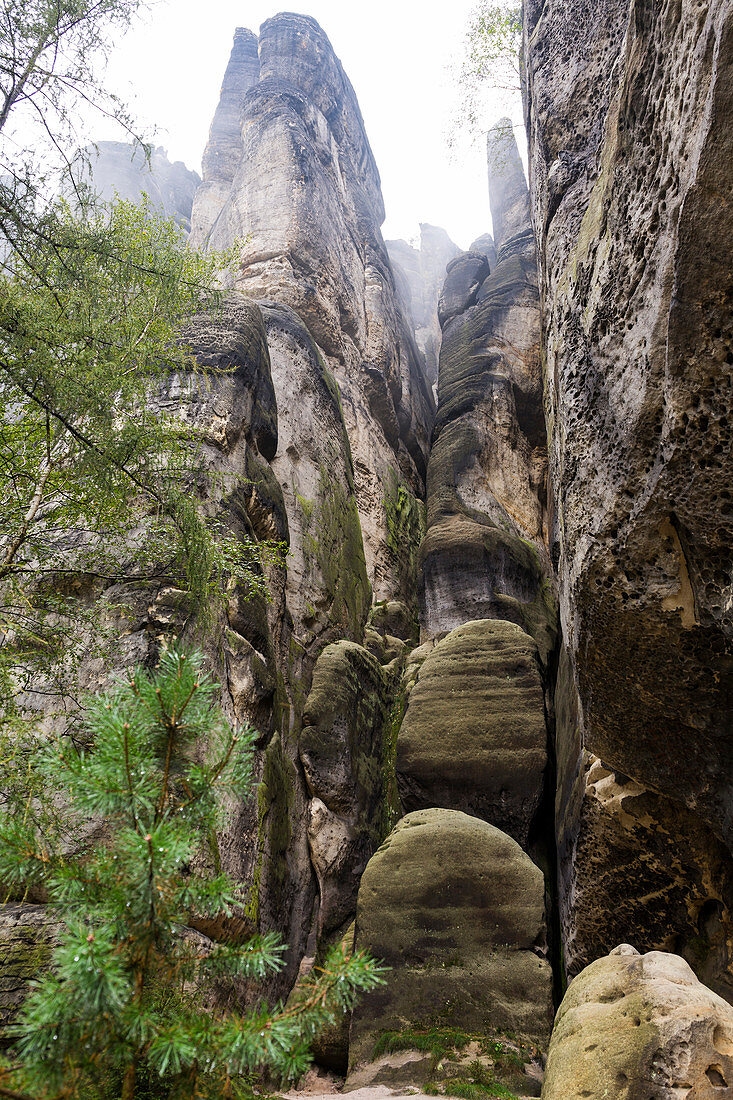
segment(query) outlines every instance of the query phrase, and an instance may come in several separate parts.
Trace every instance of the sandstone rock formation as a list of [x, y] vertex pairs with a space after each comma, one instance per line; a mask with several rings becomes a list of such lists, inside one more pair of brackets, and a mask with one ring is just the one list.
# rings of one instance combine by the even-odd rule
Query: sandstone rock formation
[[530, 1039], [546, 1040], [552, 1020], [551, 968], [545, 957], [544, 877], [515, 841], [484, 821], [453, 810], [425, 809], [406, 815], [368, 864], [359, 891], [355, 943], [391, 965], [386, 986], [363, 997], [353, 1012], [350, 1041], [350, 1068], [370, 1059], [379, 1032], [429, 1024], [487, 1034], [505, 1029]]
[[385, 761], [388, 723], [394, 685], [391, 678], [362, 646], [342, 640], [324, 649], [316, 663], [311, 690], [305, 704], [300, 742], [300, 755], [312, 801], [309, 808], [309, 838], [312, 858], [320, 886], [319, 932], [329, 934], [355, 915], [358, 885], [366, 864], [387, 832]]
[[392, 240], [385, 242], [399, 288], [408, 307], [417, 343], [425, 358], [427, 378], [432, 386], [437, 382], [441, 332], [437, 311], [437, 304], [448, 263], [460, 254], [460, 249], [451, 240], [445, 230], [426, 223], [420, 223], [420, 247], [416, 248], [404, 240]]
[[281, 304], [261, 301], [273, 381], [278, 400], [279, 447], [271, 466], [278, 481], [288, 517], [290, 556], [286, 586], [286, 596], [296, 643], [311, 665], [324, 645], [343, 637], [360, 641], [371, 600], [358, 513], [355, 505], [353, 462], [338, 391], [330, 371], [302, 320], [293, 310]]
[[459, 810], [480, 817], [506, 832], [525, 848], [540, 804], [547, 761], [547, 733], [542, 686], [536, 644], [516, 624], [498, 620], [480, 620], [455, 629], [429, 652], [419, 671], [398, 736], [397, 759], [398, 786], [405, 811], [438, 806]]
[[679, 951], [717, 991], [730, 997], [731, 697], [731, 457], [728, 420], [733, 356], [730, 322], [730, 208], [720, 197], [730, 190], [730, 113], [733, 10], [730, 5], [564, 4], [525, 4], [526, 113], [530, 147], [532, 210], [538, 246], [545, 346], [552, 499], [549, 539], [558, 574], [564, 647], [556, 698], [558, 772], [557, 824], [565, 956], [572, 972], [621, 937], [641, 948], [664, 947]]
[[231, 54], [223, 79], [219, 100], [212, 123], [209, 140], [202, 158], [203, 181], [196, 192], [191, 232], [191, 243], [197, 247], [201, 245], [231, 193], [232, 183], [241, 159], [241, 114], [246, 93], [259, 79], [258, 39], [250, 29], [236, 28]]
[[641, 956], [633, 947], [624, 944], [586, 968], [572, 983], [559, 1009], [550, 1046], [542, 1095], [545, 1100], [578, 1100], [589, 1097], [616, 1097], [622, 1100], [676, 1100], [681, 1096], [709, 1100], [729, 1096], [733, 1079], [733, 1008], [701, 984], [683, 958], [654, 951]]
[[720, 242], [730, 238], [731, 210], [719, 198], [730, 189], [730, 79], [733, 15], [730, 3], [666, 5], [658, 10], [643, 4], [530, 3], [526, 4], [527, 95], [534, 217], [540, 256], [551, 428], [552, 546], [559, 568], [563, 628], [580, 694], [586, 746], [608, 764], [691, 807], [729, 846], [733, 837], [730, 618], [733, 518], [729, 498], [733, 459], [727, 438], [731, 378], [730, 263]]
[[[434, 406], [421, 357], [399, 304], [394, 278], [379, 227], [384, 217], [379, 179], [354, 92], [323, 31], [312, 19], [283, 13], [267, 21], [260, 30], [256, 68], [253, 40], [239, 32], [204, 160], [204, 182], [193, 211], [194, 243], [220, 248], [246, 237], [234, 282], [250, 296], [267, 298], [291, 307], [305, 324], [336, 380], [353, 455], [355, 494], [363, 534], [368, 576], [378, 600], [400, 595], [415, 599], [389, 547], [389, 525], [384, 490], [391, 484], [414, 497], [422, 495]], [[240, 102], [238, 157], [232, 118]], [[278, 393], [279, 404], [286, 405], [290, 396], [286, 389]]]
[[188, 169], [181, 161], [170, 162], [164, 148], [160, 146], [153, 149], [148, 160], [140, 147], [123, 142], [101, 141], [85, 150], [79, 161], [79, 175], [104, 201], [110, 201], [117, 197], [137, 202], [143, 194], [147, 196], [153, 209], [175, 217], [186, 230], [190, 230], [193, 199], [201, 180], [197, 173]]
[[428, 532], [422, 546], [421, 623], [426, 636], [454, 628], [467, 620], [490, 617], [512, 620], [535, 637], [544, 661], [554, 646], [556, 624], [550, 565], [545, 545], [546, 517], [546, 449], [540, 364], [539, 301], [526, 185], [512, 132], [502, 128], [490, 135], [489, 148], [492, 206], [499, 229], [497, 263], [491, 270], [485, 254], [471, 251], [452, 261], [441, 298], [443, 329], [438, 386], [438, 408], [428, 471]]
[[[289, 549], [285, 564], [257, 564], [269, 583], [270, 600], [232, 583], [203, 644], [229, 716], [256, 728], [256, 797], [229, 806], [216, 841], [221, 865], [244, 885], [247, 901], [219, 927], [195, 920], [198, 935], [216, 938], [276, 929], [287, 942], [286, 968], [266, 993], [296, 999], [303, 978], [335, 942], [366, 949], [392, 966], [386, 981], [319, 1040], [317, 1057], [357, 1081], [425, 1083], [431, 1055], [408, 1050], [366, 1069], [384, 1032], [466, 1031], [478, 1059], [502, 1033], [513, 1033], [517, 1063], [524, 1039], [546, 1048], [552, 1017], [552, 989], [571, 977], [550, 1048], [544, 1097], [680, 1100], [733, 1094], [733, 1015], [720, 996], [733, 1001], [733, 731], [731, 727], [731, 473], [726, 396], [730, 391], [730, 136], [733, 3], [525, 0], [524, 51], [531, 179], [528, 191], [512, 127], [505, 119], [489, 133], [488, 166], [493, 229], [460, 253], [442, 230], [422, 224], [420, 249], [383, 239], [379, 177], [353, 89], [321, 28], [309, 17], [280, 13], [254, 33], [237, 29], [191, 209], [192, 174], [153, 155], [152, 202], [191, 220], [194, 245], [241, 248], [220, 313], [195, 317], [184, 336], [199, 369], [169, 377], [154, 398], [155, 407], [196, 427], [202, 441], [201, 470], [190, 489], [202, 512], [241, 542], [274, 539]], [[84, 594], [106, 605], [120, 644], [111, 670], [92, 652], [81, 661], [82, 687], [141, 659], [152, 665], [168, 637], [194, 638], [185, 591], [154, 584]], [[21, 1000], [45, 915], [35, 896], [0, 912], [0, 1008], [5, 1022]], [[141, 191], [141, 166], [104, 142], [96, 171], [103, 191], [119, 179], [132, 197]]]

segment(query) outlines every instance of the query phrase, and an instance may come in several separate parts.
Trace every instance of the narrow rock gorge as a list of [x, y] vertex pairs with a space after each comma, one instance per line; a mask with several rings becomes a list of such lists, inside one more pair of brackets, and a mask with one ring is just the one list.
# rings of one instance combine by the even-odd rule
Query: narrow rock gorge
[[[462, 252], [441, 228], [422, 223], [420, 246], [384, 239], [380, 179], [354, 91], [321, 26], [305, 15], [279, 14], [253, 31], [237, 29], [199, 178], [158, 152], [144, 169], [104, 142], [90, 168], [98, 191], [138, 194], [180, 219], [196, 248], [240, 248], [218, 315], [193, 317], [185, 337], [196, 362], [217, 372], [209, 387], [192, 374], [171, 378], [158, 399], [198, 428], [219, 495], [200, 502], [235, 535], [286, 542], [286, 564], [266, 566], [271, 600], [234, 589], [205, 646], [228, 716], [256, 728], [256, 797], [230, 807], [217, 843], [222, 865], [247, 888], [249, 903], [224, 926], [196, 925], [210, 939], [276, 930], [288, 944], [286, 967], [266, 992], [286, 999], [335, 942], [365, 950], [389, 964], [385, 982], [315, 1044], [316, 1063], [346, 1077], [346, 1088], [424, 1086], [439, 1094], [673, 1100], [733, 1096], [733, 597], [732, 340], [733, 4], [728, 0], [523, 0], [523, 98], [530, 159], [527, 184], [511, 122], [488, 120], [487, 167], [491, 228]], [[119, 593], [134, 610], [121, 626], [121, 666], [142, 659], [153, 665], [165, 639], [189, 631], [184, 592], [153, 588]], [[4, 905], [0, 1007], [8, 1020], [40, 962], [43, 898]], [[437, 1062], [418, 1041], [429, 1032], [456, 1035], [501, 1092], [451, 1092], [450, 1078], [467, 1078], [468, 1053]], [[89, 686], [101, 672], [91, 659], [81, 670]]]

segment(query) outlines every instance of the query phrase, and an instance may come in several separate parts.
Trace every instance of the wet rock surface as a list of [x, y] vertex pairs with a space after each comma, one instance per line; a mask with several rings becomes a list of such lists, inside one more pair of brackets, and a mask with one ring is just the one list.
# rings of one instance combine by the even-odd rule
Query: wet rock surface
[[730, 616], [731, 541], [729, 416], [732, 347], [729, 250], [731, 210], [719, 197], [731, 190], [730, 78], [733, 14], [730, 4], [666, 4], [656, 8], [623, 0], [596, 5], [533, 2], [526, 4], [525, 40], [533, 209], [538, 242], [545, 321], [554, 516], [551, 540], [559, 571], [563, 626], [581, 697], [587, 748], [612, 766], [695, 810], [729, 846], [733, 837]]

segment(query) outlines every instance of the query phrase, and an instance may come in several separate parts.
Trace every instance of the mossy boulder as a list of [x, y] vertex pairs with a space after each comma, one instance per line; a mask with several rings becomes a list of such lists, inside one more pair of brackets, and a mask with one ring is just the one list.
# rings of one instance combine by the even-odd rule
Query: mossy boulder
[[332, 931], [354, 914], [360, 875], [386, 833], [387, 794], [386, 755], [392, 699], [396, 689], [395, 677], [384, 671], [374, 656], [357, 643], [342, 640], [326, 647], [316, 662], [310, 693], [305, 703], [299, 749], [311, 799], [309, 810], [309, 842], [320, 889], [320, 932]]
[[390, 635], [407, 642], [413, 641], [416, 627], [415, 617], [411, 609], [401, 600], [394, 599], [382, 601], [373, 605], [369, 615], [369, 624], [372, 629], [383, 635]]
[[592, 963], [572, 982], [559, 1009], [551, 1041], [542, 1096], [545, 1100], [579, 1100], [590, 1097], [612, 1097], [621, 1100], [677, 1100], [682, 1097], [698, 1100], [729, 1097], [733, 1090], [733, 1008], [699, 982], [686, 962], [678, 956], [656, 951], [641, 955], [630, 945], [623, 945]]
[[390, 965], [384, 986], [360, 998], [352, 1016], [349, 1070], [371, 1060], [378, 1038], [383, 1032], [434, 1026], [464, 1029], [474, 1035], [507, 1031], [541, 1044], [547, 1041], [552, 1021], [551, 968], [545, 956], [544, 882], [542, 873], [513, 839], [484, 821], [453, 810], [430, 809], [413, 812], [402, 819], [370, 861], [362, 877], [357, 906], [356, 945]]
[[536, 643], [517, 625], [506, 621], [487, 619], [469, 623], [452, 631], [429, 653], [421, 667], [399, 733], [397, 747], [398, 788], [405, 811], [437, 806], [460, 810], [491, 822], [527, 848], [530, 830], [540, 804], [547, 761], [547, 735], [543, 694]]

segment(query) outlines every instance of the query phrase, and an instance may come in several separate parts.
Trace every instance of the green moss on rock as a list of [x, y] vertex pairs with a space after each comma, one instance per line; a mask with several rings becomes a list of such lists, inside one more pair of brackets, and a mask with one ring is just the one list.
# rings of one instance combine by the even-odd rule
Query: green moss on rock
[[350, 1068], [369, 1060], [379, 1033], [406, 1028], [447, 1027], [485, 1035], [512, 1031], [542, 1045], [548, 1039], [552, 1018], [551, 965], [534, 952], [545, 935], [543, 875], [514, 840], [485, 822], [453, 810], [431, 809], [414, 812], [403, 818], [370, 861], [362, 877], [357, 906], [357, 948], [368, 950], [392, 967], [385, 986], [360, 998], [352, 1019]]
[[464, 624], [450, 633], [433, 648], [422, 664], [400, 729], [397, 747], [398, 784], [404, 808], [408, 811], [425, 807], [442, 806], [482, 817], [511, 835], [525, 848], [542, 797], [548, 737], [537, 647], [532, 638], [513, 622], [485, 619]]
[[311, 849], [319, 881], [321, 900], [320, 918], [322, 931], [328, 932], [353, 915], [361, 871], [388, 830], [390, 788], [387, 759], [390, 744], [391, 716], [397, 678], [387, 673], [372, 654], [356, 643], [344, 640], [328, 645], [318, 658], [313, 675], [311, 690], [304, 707], [299, 749], [311, 797], [323, 804], [321, 831], [310, 832]]
[[331, 600], [328, 619], [345, 636], [352, 639], [361, 638], [371, 601], [371, 590], [367, 577], [360, 521], [352, 489], [333, 478], [325, 468], [321, 467], [317, 495], [305, 526], [304, 549], [306, 557], [317, 566]]
[[27, 994], [30, 982], [39, 978], [50, 964], [56, 922], [50, 918], [44, 905], [12, 904], [0, 905], [0, 1044], [6, 1043], [5, 1029], [13, 1020]]

